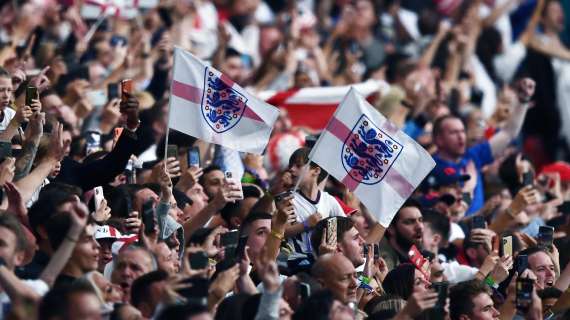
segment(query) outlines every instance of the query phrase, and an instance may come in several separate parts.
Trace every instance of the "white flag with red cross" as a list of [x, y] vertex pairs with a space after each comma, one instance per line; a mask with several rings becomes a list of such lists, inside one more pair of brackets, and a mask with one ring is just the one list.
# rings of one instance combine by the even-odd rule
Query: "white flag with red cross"
[[250, 94], [225, 75], [205, 64], [190, 53], [180, 48], [175, 48], [173, 74], [170, 97], [169, 127], [184, 133], [211, 143], [218, 144], [238, 151], [261, 154], [267, 145], [273, 126], [279, 115], [279, 109], [275, 108]]
[[399, 209], [416, 188], [436, 165], [430, 154], [411, 138], [401, 131], [376, 110], [356, 90], [351, 89], [341, 103], [313, 148], [309, 158], [341, 182], [358, 197], [367, 208], [378, 220], [381, 225], [387, 228]]

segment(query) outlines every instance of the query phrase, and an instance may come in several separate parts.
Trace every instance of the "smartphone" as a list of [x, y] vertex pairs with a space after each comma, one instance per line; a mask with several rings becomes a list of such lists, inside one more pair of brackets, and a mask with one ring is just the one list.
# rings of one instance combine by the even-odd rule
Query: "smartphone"
[[422, 272], [424, 276], [428, 279], [430, 278], [430, 264], [428, 260], [424, 257], [415, 245], [414, 246], [413, 244], [408, 253], [408, 256], [411, 263], [415, 265], [418, 270]]
[[178, 146], [176, 145], [169, 144], [167, 147], [167, 158], [178, 158]]
[[288, 190], [280, 193], [276, 195], [275, 194], [274, 200], [275, 198], [275, 202], [279, 202], [293, 194], [293, 192], [292, 190]]
[[188, 151], [187, 160], [188, 167], [200, 167], [200, 152], [199, 147], [195, 146], [197, 147], [193, 147]]
[[435, 306], [433, 307], [436, 309], [444, 309], [446, 304], [447, 296], [448, 298], [448, 291], [449, 283], [445, 281], [441, 282], [434, 282], [431, 284], [431, 288], [438, 294], [438, 299]]
[[86, 144], [86, 155], [96, 152], [101, 150], [101, 133], [96, 131], [88, 131], [85, 138]]
[[142, 221], [145, 227], [145, 231], [144, 229], [145, 234], [150, 234], [154, 232], [155, 226], [155, 221], [154, 216], [155, 218], [154, 202], [152, 198], [143, 203], [142, 210]]
[[209, 260], [207, 254], [203, 251], [198, 251], [200, 252], [190, 253], [189, 256], [189, 260], [188, 262], [192, 270], [197, 270], [204, 269], [208, 267]]
[[528, 311], [532, 303], [533, 280], [526, 278], [518, 278], [516, 281], [516, 296], [515, 303], [517, 311], [524, 314]]
[[519, 276], [528, 268], [528, 256], [526, 255], [518, 255], [515, 260], [514, 266], [515, 268], [516, 273], [517, 272]]
[[232, 230], [230, 231], [220, 235], [220, 244], [225, 247], [232, 246], [235, 248], [238, 244], [239, 236], [239, 231], [237, 230]]
[[39, 97], [38, 88], [34, 86], [27, 86], [26, 91], [25, 103], [27, 106], [31, 106], [32, 102], [32, 100], [36, 100], [40, 98]]
[[305, 301], [305, 299], [309, 298], [311, 294], [311, 290], [309, 284], [308, 284], [304, 282], [298, 282], [298, 287], [299, 293], [301, 297], [301, 301]]
[[132, 79], [125, 79], [121, 81], [121, 99], [123, 102], [127, 100], [128, 98], [126, 94], [132, 94], [134, 90], [134, 86], [133, 81]]
[[242, 199], [244, 198], [243, 194], [243, 190], [241, 184], [241, 182], [236, 179], [234, 179], [233, 174], [231, 171], [226, 171], [225, 174], [225, 178], [227, 182], [232, 181], [232, 182], [240, 187], [240, 193], [241, 191], [240, 199]]
[[101, 186], [98, 186], [94, 188], [94, 197], [95, 209], [97, 212], [100, 208], [101, 202], [104, 198], [103, 189]]
[[248, 240], [248, 236], [240, 236], [238, 240], [238, 244], [236, 249], [235, 252], [236, 259], [240, 259], [237, 261], [241, 261], [245, 256], [246, 252], [245, 253], [246, 245]]
[[336, 217], [334, 217], [327, 220], [327, 225], [326, 232], [327, 230], [326, 237], [326, 242], [328, 246], [336, 247], [337, 245], [337, 221]]
[[545, 248], [551, 248], [553, 243], [554, 228], [550, 226], [540, 226], [539, 228], [538, 241], [538, 245]]
[[118, 84], [116, 83], [109, 83], [107, 87], [107, 93], [108, 101], [110, 101], [114, 99], [119, 97], [119, 91]]
[[[380, 258], [379, 245], [377, 244], [372, 244], [373, 250], [373, 252], [374, 260], [378, 260]], [[365, 244], [363, 248], [364, 253], [365, 257], [368, 253], [369, 249], [369, 245], [367, 244]]]
[[502, 256], [512, 256], [513, 254], [513, 241], [512, 236], [506, 236], [502, 238], [502, 244], [501, 248], [502, 252]]
[[486, 229], [486, 225], [485, 218], [481, 216], [474, 216], [472, 220], [472, 229]]
[[523, 173], [523, 186], [525, 186], [532, 185], [534, 181], [533, 173], [530, 171]]

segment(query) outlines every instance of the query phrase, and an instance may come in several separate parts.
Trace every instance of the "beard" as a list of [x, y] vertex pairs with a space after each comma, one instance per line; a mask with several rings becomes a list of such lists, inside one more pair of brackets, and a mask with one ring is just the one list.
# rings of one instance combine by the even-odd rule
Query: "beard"
[[421, 248], [421, 240], [419, 241], [411, 241], [405, 238], [398, 232], [396, 232], [395, 239], [395, 240], [399, 247], [407, 252], [411, 247], [412, 245], [416, 245], [420, 250]]

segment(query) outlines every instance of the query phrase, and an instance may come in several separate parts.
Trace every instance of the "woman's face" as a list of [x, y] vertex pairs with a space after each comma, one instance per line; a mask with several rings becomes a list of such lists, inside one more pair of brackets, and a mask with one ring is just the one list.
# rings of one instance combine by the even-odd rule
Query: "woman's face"
[[428, 286], [430, 285], [429, 281], [426, 280], [425, 277], [419, 270], [415, 269], [414, 271], [414, 275], [413, 292], [425, 292], [428, 290]]
[[123, 299], [123, 295], [122, 291], [118, 285], [114, 284], [109, 281], [100, 273], [93, 274], [93, 280], [102, 293], [104, 299], [106, 303], [120, 303]]

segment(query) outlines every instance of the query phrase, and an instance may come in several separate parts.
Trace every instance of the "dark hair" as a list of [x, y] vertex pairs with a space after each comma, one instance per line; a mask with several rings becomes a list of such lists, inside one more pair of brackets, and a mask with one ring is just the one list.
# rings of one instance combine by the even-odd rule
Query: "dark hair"
[[[309, 161], [309, 156], [311, 149], [306, 147], [302, 147], [294, 151], [292, 155], [290, 156], [288, 166], [289, 168], [295, 165], [306, 165]], [[327, 177], [328, 173], [321, 168], [321, 171], [317, 179], [317, 183], [321, 182]], [[320, 168], [317, 164], [312, 161], [310, 161], [309, 165], [311, 169]]]
[[242, 320], [242, 315], [241, 310], [243, 309], [246, 302], [251, 295], [244, 293], [237, 293], [222, 300], [217, 309], [215, 320]]
[[205, 313], [209, 313], [207, 307], [203, 305], [195, 303], [188, 303], [183, 305], [170, 305], [165, 308], [161, 311], [159, 315], [156, 319], [159, 320], [174, 320], [188, 319], [193, 316]]
[[55, 251], [63, 242], [71, 226], [71, 213], [67, 212], [59, 212], [52, 216], [45, 224], [45, 228], [51, 248]]
[[188, 240], [188, 245], [192, 244], [201, 245], [205, 242], [207, 238], [211, 233], [214, 229], [212, 228], [203, 227], [198, 229], [193, 233], [192, 233]]
[[220, 166], [216, 165], [211, 165], [203, 169], [203, 173], [201, 177], [199, 178], [199, 182], [203, 187], [205, 180], [205, 176], [209, 173], [216, 170], [224, 172]]
[[[241, 208], [242, 201], [236, 201], [234, 202], [228, 202], [220, 212], [222, 218], [228, 225], [228, 226], [232, 225], [231, 218], [235, 216], [239, 213], [239, 209]], [[263, 194], [259, 187], [250, 185], [245, 185], [242, 187], [244, 199], [249, 198], [262, 198]]]
[[330, 290], [321, 290], [313, 294], [300, 305], [298, 309], [293, 316], [293, 320], [303, 320], [307, 319], [316, 320], [328, 320], [330, 311], [332, 307], [334, 300], [334, 296]]
[[48, 189], [42, 190], [38, 199], [28, 211], [28, 217], [31, 229], [35, 236], [38, 237], [38, 226], [44, 226], [57, 212], [57, 208], [61, 205], [67, 202], [75, 201], [74, 194], [57, 188]]
[[[519, 179], [518, 172], [516, 166], [516, 159], [519, 153], [515, 153], [510, 155], [500, 164], [498, 172], [500, 178], [507, 188], [512, 196], [514, 197], [523, 186]], [[524, 160], [531, 161], [525, 155], [521, 155], [521, 159]]]
[[167, 280], [169, 276], [168, 273], [162, 270], [157, 270], [145, 274], [138, 278], [134, 280], [132, 284], [131, 295], [131, 303], [134, 307], [138, 308], [151, 294], [150, 289], [153, 284], [158, 282]]
[[327, 237], [326, 236], [325, 231], [329, 220], [333, 219], [337, 219], [337, 240], [340, 242], [346, 232], [347, 232], [355, 225], [350, 218], [344, 217], [338, 216], [340, 217], [329, 217], [318, 222], [314, 228], [310, 240], [314, 251], [317, 256], [319, 255], [319, 247], [323, 236]]
[[471, 315], [474, 307], [473, 299], [480, 294], [485, 293], [491, 295], [488, 286], [483, 282], [475, 279], [469, 281], [461, 282], [450, 288], [449, 296], [450, 298], [450, 316], [452, 320], [459, 320], [461, 315]]
[[16, 246], [15, 248], [18, 253], [26, 249], [28, 245], [27, 239], [20, 223], [12, 212], [0, 211], [0, 227], [4, 227], [14, 233], [16, 240]]
[[437, 118], [434, 123], [433, 126], [432, 132], [432, 136], [434, 139], [442, 133], [443, 129], [443, 124], [446, 120], [451, 119], [455, 119], [459, 120], [463, 123], [462, 119], [454, 115], [450, 114], [449, 114]]
[[72, 302], [71, 299], [73, 295], [80, 294], [92, 294], [96, 296], [95, 292], [90, 284], [79, 282], [75, 282], [71, 284], [65, 284], [55, 287], [49, 291], [46, 294], [41, 301], [38, 310], [39, 320], [50, 320], [56, 318], [63, 318], [65, 319], [68, 314], [68, 308]]
[[417, 200], [412, 198], [408, 198], [400, 208], [394, 217], [392, 222], [391, 225], [395, 225], [395, 224], [399, 219], [400, 211], [405, 208], [408, 207], [414, 207], [421, 211], [422, 209], [420, 202]]
[[371, 299], [365, 306], [363, 311], [370, 316], [379, 316], [381, 313], [385, 319], [394, 317], [405, 305], [406, 301], [399, 296], [390, 294], [386, 294], [381, 296], [377, 296]]
[[183, 192], [175, 188], [172, 191], [175, 199], [177, 203], [178, 208], [182, 210], [185, 208], [186, 204], [191, 205], [189, 206], [193, 205], [193, 201]]
[[258, 311], [261, 300], [261, 294], [257, 293], [259, 294], [255, 294], [248, 297], [242, 307], [241, 316], [242, 320], [254, 320], [256, 315]]
[[529, 247], [519, 252], [518, 255], [526, 255], [529, 257], [537, 253], [542, 252], [546, 254], [548, 254], [546, 250], [544, 248], [536, 246], [532, 246], [534, 247]]
[[247, 215], [247, 216], [242, 223], [240, 227], [240, 233], [241, 235], [245, 235], [245, 234], [250, 231], [248, 230], [250, 225], [255, 221], [260, 220], [270, 220], [272, 219], [272, 215], [266, 212], [252, 212]]
[[382, 283], [382, 286], [387, 294], [397, 295], [406, 301], [413, 292], [415, 271], [415, 266], [410, 263], [405, 263], [397, 266], [393, 269], [389, 271]]
[[449, 239], [450, 227], [450, 221], [448, 217], [441, 213], [435, 210], [428, 209], [422, 211], [422, 215], [424, 224], [429, 224], [430, 229], [435, 233], [439, 234], [443, 240]]

